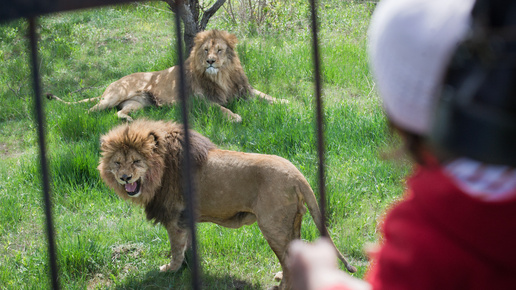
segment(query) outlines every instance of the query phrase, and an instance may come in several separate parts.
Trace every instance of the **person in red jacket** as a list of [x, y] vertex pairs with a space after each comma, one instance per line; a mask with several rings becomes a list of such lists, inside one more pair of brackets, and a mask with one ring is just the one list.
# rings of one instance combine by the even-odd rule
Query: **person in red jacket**
[[338, 269], [333, 248], [323, 239], [311, 244], [295, 241], [289, 249], [291, 268], [295, 276], [295, 289], [333, 290], [344, 289], [516, 289], [516, 169], [508, 166], [488, 164], [464, 157], [442, 158], [428, 140], [436, 105], [441, 91], [446, 68], [457, 47], [470, 31], [473, 0], [382, 0], [378, 5], [371, 19], [368, 48], [372, 69], [388, 120], [394, 129], [402, 138], [406, 151], [414, 160], [414, 171], [407, 182], [407, 190], [404, 198], [389, 209], [382, 224], [381, 244], [374, 250], [370, 251], [371, 263], [365, 281], [354, 278]]

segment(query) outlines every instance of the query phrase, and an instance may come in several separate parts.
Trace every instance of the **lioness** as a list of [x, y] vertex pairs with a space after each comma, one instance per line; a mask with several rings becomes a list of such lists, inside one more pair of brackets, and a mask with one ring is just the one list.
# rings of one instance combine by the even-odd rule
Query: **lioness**
[[[312, 189], [300, 171], [287, 160], [278, 156], [238, 152], [218, 149], [209, 139], [191, 130], [191, 147], [193, 164], [195, 175], [194, 185], [199, 203], [195, 215], [197, 222], [211, 222], [229, 228], [236, 228], [257, 222], [262, 233], [279, 260], [283, 271], [283, 277], [279, 289], [290, 289], [290, 277], [286, 263], [287, 247], [292, 240], [300, 238], [301, 225], [306, 203], [316, 224], [321, 226], [321, 215]], [[159, 121], [137, 120], [137, 121], [120, 125], [101, 137], [101, 156], [98, 168], [103, 181], [122, 198], [131, 201], [144, 207], [147, 219], [163, 224], [167, 230], [171, 246], [171, 262], [160, 267], [161, 271], [178, 270], [183, 262], [185, 250], [188, 244], [188, 230], [185, 226], [185, 203], [182, 190], [182, 173], [184, 132], [182, 126], [174, 123]], [[348, 270], [352, 272], [356, 271], [336, 248], [337, 254]], [[323, 226], [322, 231], [328, 233], [327, 229]]]
[[[225, 31], [211, 30], [201, 32], [196, 35], [193, 48], [188, 58], [185, 62], [185, 66], [187, 93], [203, 97], [218, 105], [224, 114], [232, 121], [241, 122], [242, 117], [225, 107], [230, 100], [257, 96], [270, 103], [277, 102], [289, 102], [285, 100], [278, 100], [253, 88], [249, 83], [248, 79], [244, 72], [236, 51], [237, 37]], [[118, 117], [132, 121], [129, 113], [147, 106], [154, 105], [160, 106], [173, 104], [178, 101], [179, 79], [178, 67], [174, 66], [165, 70], [154, 72], [139, 72], [124, 77], [110, 84], [101, 96], [74, 102], [67, 102], [52, 94], [47, 94], [48, 99], [55, 99], [68, 104], [101, 100], [95, 105], [89, 111], [96, 111], [116, 107], [120, 110], [117, 113]]]

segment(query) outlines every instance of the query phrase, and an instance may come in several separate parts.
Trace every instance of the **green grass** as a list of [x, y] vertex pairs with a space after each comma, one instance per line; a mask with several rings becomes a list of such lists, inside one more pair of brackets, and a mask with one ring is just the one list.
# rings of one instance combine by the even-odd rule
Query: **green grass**
[[[114, 110], [87, 114], [88, 104], [69, 106], [45, 100], [47, 144], [53, 202], [53, 208], [61, 283], [68, 289], [120, 288], [125, 289], [162, 288], [189, 289], [191, 274], [188, 269], [175, 273], [159, 273], [158, 267], [168, 262], [169, 248], [167, 231], [146, 221], [143, 210], [121, 200], [102, 183], [97, 172], [100, 136], [122, 121], [118, 120]], [[362, 277], [367, 269], [367, 259], [362, 250], [365, 243], [375, 241], [377, 221], [388, 205], [403, 192], [402, 181], [409, 167], [382, 160], [379, 154], [397, 144], [388, 133], [387, 127], [368, 67], [365, 46], [367, 26], [374, 4], [323, 0], [319, 12], [325, 122], [327, 211], [330, 231], [337, 246], [359, 270], [354, 276]], [[262, 26], [246, 27], [230, 22], [221, 9], [207, 28], [225, 29], [236, 33], [239, 39], [238, 52], [252, 86], [275, 97], [287, 99], [291, 103], [270, 105], [257, 100], [233, 102], [229, 107], [244, 118], [241, 124], [228, 123], [218, 109], [200, 100], [193, 100], [190, 111], [192, 127], [224, 149], [279, 155], [288, 159], [301, 170], [318, 195], [312, 58], [307, 4], [297, 0], [294, 4], [277, 5]], [[43, 89], [69, 101], [100, 95], [108, 84], [125, 75], [138, 71], [161, 70], [176, 63], [173, 17], [161, 1], [53, 14], [39, 18], [39, 51]], [[42, 205], [37, 139], [35, 129], [25, 20], [18, 20], [0, 25], [0, 98], [3, 104], [0, 113], [0, 277], [1, 289], [29, 289], [45, 287], [49, 283], [46, 238]], [[255, 224], [234, 230], [211, 224], [198, 224], [200, 262], [202, 267], [202, 282], [206, 289], [262, 289], [278, 284], [271, 279], [281, 267]], [[143, 109], [132, 117], [179, 121], [179, 109], [175, 107]], [[311, 217], [306, 215], [303, 222], [302, 238], [311, 241], [317, 239], [318, 233]]]

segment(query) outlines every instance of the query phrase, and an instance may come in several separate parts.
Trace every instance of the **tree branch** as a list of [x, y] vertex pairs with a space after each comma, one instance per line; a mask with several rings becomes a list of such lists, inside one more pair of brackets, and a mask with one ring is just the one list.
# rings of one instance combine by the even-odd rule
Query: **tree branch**
[[227, 0], [217, 0], [209, 9], [205, 11], [201, 20], [200, 25], [200, 29], [201, 31], [206, 29], [207, 24], [209, 20], [218, 10], [226, 1]]

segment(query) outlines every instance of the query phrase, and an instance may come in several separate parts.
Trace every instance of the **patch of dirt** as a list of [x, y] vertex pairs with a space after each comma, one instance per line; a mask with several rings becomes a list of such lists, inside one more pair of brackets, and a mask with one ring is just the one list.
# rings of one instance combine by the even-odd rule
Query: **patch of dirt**
[[[112, 251], [111, 258], [113, 264], [120, 264], [120, 269], [119, 273], [116, 278], [117, 279], [123, 280], [128, 273], [133, 272], [138, 270], [137, 262], [123, 262], [127, 260], [123, 258], [129, 258], [132, 260], [139, 258], [141, 254], [144, 250], [144, 245], [140, 243], [129, 243], [131, 244], [116, 245], [112, 247]], [[107, 288], [113, 284], [112, 279], [101, 273], [96, 273], [93, 278], [89, 280], [87, 288], [88, 290], [97, 289], [103, 289]]]
[[22, 155], [24, 153], [16, 149], [16, 146], [5, 143], [0, 142], [0, 160], [2, 160], [10, 158], [16, 158]]
[[128, 244], [113, 246], [112, 249], [112, 262], [115, 263], [120, 261], [121, 256], [128, 256], [132, 258], [136, 258], [140, 256], [140, 255], [143, 250], [143, 245], [141, 244], [134, 244], [130, 243], [132, 244]]
[[1, 143], [0, 144], [0, 159], [4, 159], [10, 157], [10, 151], [7, 144]]
[[88, 282], [87, 288], [88, 290], [99, 289], [104, 289], [112, 285], [112, 281], [108, 278], [106, 277], [102, 274], [98, 273]]

